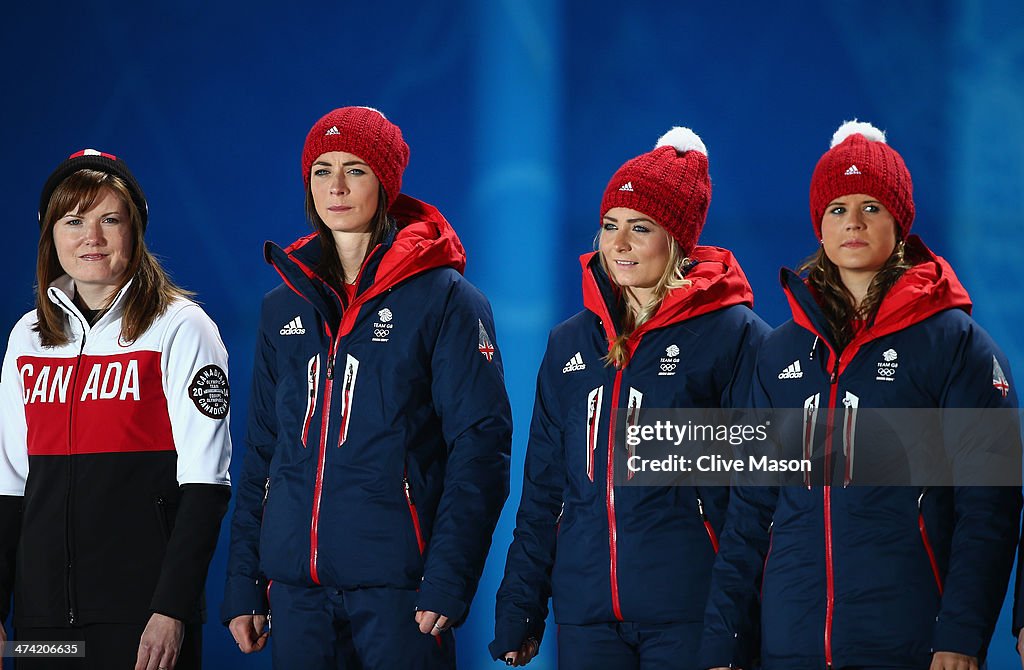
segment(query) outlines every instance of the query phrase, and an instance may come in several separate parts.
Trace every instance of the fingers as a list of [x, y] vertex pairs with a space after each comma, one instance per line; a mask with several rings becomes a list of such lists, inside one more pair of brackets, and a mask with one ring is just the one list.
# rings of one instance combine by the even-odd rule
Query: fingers
[[247, 654], [261, 651], [265, 646], [270, 632], [266, 629], [267, 616], [263, 615], [243, 615], [230, 620], [229, 629], [241, 652]]
[[436, 637], [449, 629], [448, 617], [428, 610], [416, 611], [415, 619], [419, 626], [420, 632], [424, 634], [430, 634]]
[[430, 632], [435, 637], [439, 636], [449, 628], [448, 619], [445, 615], [440, 615], [436, 622], [434, 623]]
[[504, 661], [508, 666], [519, 667], [527, 665], [539, 652], [539, 643], [536, 639], [531, 637], [526, 640], [518, 651], [514, 651], [506, 652], [503, 657]]
[[181, 621], [155, 612], [151, 617], [140, 639], [135, 670], [173, 670], [177, 661], [184, 633], [184, 626]]

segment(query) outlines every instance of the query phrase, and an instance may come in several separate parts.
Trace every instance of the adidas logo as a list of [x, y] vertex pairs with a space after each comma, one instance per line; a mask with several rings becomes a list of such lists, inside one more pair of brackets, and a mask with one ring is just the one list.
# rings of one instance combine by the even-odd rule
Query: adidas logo
[[633, 192], [634, 190], [632, 183], [631, 184], [631, 181], [620, 186], [618, 190], [621, 191]]
[[577, 352], [565, 365], [562, 370], [563, 374], [578, 371], [585, 370], [586, 366], [583, 360], [580, 352]]
[[858, 175], [863, 174], [859, 170], [855, 164], [853, 164], [843, 173], [847, 176], [854, 175]]
[[332, 126], [330, 129], [325, 132], [325, 136], [338, 135], [340, 135], [340, 132], [336, 126]]
[[299, 316], [297, 316], [279, 330], [280, 335], [300, 335], [306, 332]]
[[800, 361], [796, 360], [779, 373], [778, 377], [780, 380], [785, 379], [797, 379], [802, 378], [803, 374], [800, 365]]

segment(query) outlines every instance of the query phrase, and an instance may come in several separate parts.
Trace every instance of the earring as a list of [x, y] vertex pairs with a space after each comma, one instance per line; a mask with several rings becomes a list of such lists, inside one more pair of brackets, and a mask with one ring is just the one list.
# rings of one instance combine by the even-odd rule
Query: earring
[[902, 239], [897, 243], [896, 252], [897, 259], [899, 263], [903, 263], [905, 256], [905, 243]]

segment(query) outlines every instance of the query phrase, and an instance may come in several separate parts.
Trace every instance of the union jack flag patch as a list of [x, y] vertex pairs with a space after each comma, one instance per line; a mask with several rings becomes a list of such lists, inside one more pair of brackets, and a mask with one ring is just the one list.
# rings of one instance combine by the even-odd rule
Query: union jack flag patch
[[1001, 393], [1002, 397], [1006, 397], [1010, 388], [1009, 383], [998, 362], [995, 356], [993, 356], [993, 387]]
[[478, 351], [485, 357], [488, 362], [491, 362], [495, 353], [495, 348], [481, 320], [478, 320], [479, 328]]

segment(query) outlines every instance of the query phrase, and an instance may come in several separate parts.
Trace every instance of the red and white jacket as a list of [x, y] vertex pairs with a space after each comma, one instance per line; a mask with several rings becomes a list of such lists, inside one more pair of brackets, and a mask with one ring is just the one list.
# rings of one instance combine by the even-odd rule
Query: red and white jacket
[[37, 320], [35, 310], [22, 317], [12, 331], [0, 375], [0, 529], [0, 606], [7, 611], [16, 551], [15, 618], [19, 626], [60, 626], [74, 624], [144, 621], [154, 610], [184, 620], [200, 620], [203, 584], [229, 494], [230, 439], [228, 421], [230, 398], [227, 371], [227, 354], [215, 324], [195, 302], [178, 298], [136, 341], [126, 342], [121, 336], [123, 302], [131, 282], [120, 291], [107, 311], [91, 327], [73, 302], [74, 282], [65, 275], [50, 285], [46, 295], [67, 314], [68, 344], [45, 348], [33, 328]]

